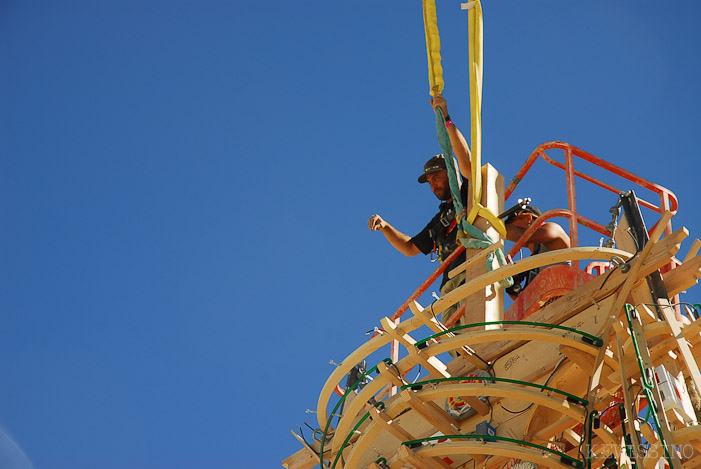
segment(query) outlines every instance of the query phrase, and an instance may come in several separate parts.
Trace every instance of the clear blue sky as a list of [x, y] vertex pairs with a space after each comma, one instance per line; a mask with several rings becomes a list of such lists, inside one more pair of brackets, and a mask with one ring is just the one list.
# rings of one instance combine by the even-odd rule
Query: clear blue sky
[[[380, 234], [367, 231], [366, 219], [376, 211], [406, 233], [416, 234], [436, 211], [437, 200], [415, 181], [425, 160], [438, 152], [428, 90], [423, 27], [419, 0], [271, 2], [209, 1], [3, 1], [0, 5], [0, 466], [12, 468], [277, 468], [283, 458], [302, 447], [288, 432], [307, 420], [332, 366], [366, 339], [364, 333], [393, 311], [434, 267], [423, 255], [409, 260], [392, 250]], [[701, 33], [701, 5], [697, 0], [643, 1], [484, 0], [485, 54], [482, 156], [510, 179], [538, 143], [564, 140], [674, 190], [681, 203], [675, 226], [689, 226], [693, 237], [701, 236], [699, 200]], [[438, 0], [449, 113], [460, 128], [469, 129], [466, 32], [467, 16], [455, 1]], [[542, 209], [564, 207], [564, 183], [545, 170], [528, 178], [515, 196], [531, 196]], [[584, 215], [605, 224], [616, 198], [581, 183], [579, 199]], [[699, 290], [693, 289], [688, 300], [698, 302]]]

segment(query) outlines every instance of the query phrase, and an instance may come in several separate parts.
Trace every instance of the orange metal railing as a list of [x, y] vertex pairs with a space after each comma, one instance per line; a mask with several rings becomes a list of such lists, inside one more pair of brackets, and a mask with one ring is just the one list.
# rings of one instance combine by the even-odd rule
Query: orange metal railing
[[[566, 175], [568, 206], [569, 213], [565, 215], [569, 220], [570, 236], [572, 247], [578, 247], [578, 224], [582, 224], [598, 231], [601, 225], [595, 228], [587, 223], [581, 223], [584, 218], [577, 214], [576, 203], [575, 176], [616, 194], [620, 194], [623, 191], [574, 169], [574, 160], [575, 156], [636, 184], [655, 193], [659, 196], [659, 206], [640, 198], [639, 204], [661, 214], [668, 210], [676, 214], [678, 206], [677, 198], [671, 191], [657, 184], [653, 183], [630, 172], [567, 143], [558, 141], [551, 141], [540, 145], [534, 150], [524, 164], [511, 181], [505, 192], [505, 196], [507, 200], [514, 190], [528, 172], [539, 157], [554, 166], [565, 171]], [[561, 150], [565, 152], [565, 163], [558, 162], [549, 157], [545, 151], [554, 149]], [[664, 233], [669, 235], [672, 231], [671, 220], [666, 227]]]

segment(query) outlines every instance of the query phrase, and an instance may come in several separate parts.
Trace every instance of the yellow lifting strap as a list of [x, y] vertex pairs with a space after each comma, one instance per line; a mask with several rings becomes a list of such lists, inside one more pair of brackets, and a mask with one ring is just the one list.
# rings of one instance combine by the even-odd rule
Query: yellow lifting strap
[[480, 204], [482, 192], [481, 169], [481, 148], [482, 144], [481, 121], [482, 88], [483, 76], [483, 25], [482, 8], [480, 0], [476, 0], [461, 5], [462, 9], [468, 9], [469, 63], [470, 103], [471, 113], [471, 166], [472, 188], [470, 195], [470, 201], [471, 209], [467, 217], [467, 222], [472, 224], [477, 216], [485, 218], [506, 238], [506, 230], [504, 224], [492, 211]]
[[481, 112], [482, 90], [483, 70], [482, 66], [483, 62], [483, 26], [481, 4], [479, 0], [475, 1], [461, 7], [468, 7], [469, 65], [470, 103], [471, 117], [471, 163], [472, 189], [470, 197], [471, 209], [467, 218], [468, 223], [472, 223], [482, 209], [480, 203], [482, 190], [481, 177]]
[[[472, 189], [469, 195], [469, 203], [471, 209], [467, 216], [467, 222], [472, 224], [477, 216], [481, 216], [486, 219], [506, 238], [506, 230], [504, 224], [494, 213], [480, 203], [482, 191], [481, 170], [481, 108], [483, 71], [482, 67], [483, 57], [483, 28], [482, 9], [480, 0], [476, 0], [461, 5], [462, 9], [468, 9], [469, 34], [469, 74], [471, 118], [471, 177]], [[423, 13], [427, 51], [430, 91], [431, 96], [442, 93], [444, 85], [440, 51], [440, 38], [437, 23], [436, 5], [434, 0], [423, 0]]]
[[444, 87], [443, 76], [443, 71], [441, 63], [440, 46], [440, 39], [438, 30], [435, 0], [423, 0], [423, 12], [426, 42], [427, 51], [430, 92], [431, 97], [442, 93]]

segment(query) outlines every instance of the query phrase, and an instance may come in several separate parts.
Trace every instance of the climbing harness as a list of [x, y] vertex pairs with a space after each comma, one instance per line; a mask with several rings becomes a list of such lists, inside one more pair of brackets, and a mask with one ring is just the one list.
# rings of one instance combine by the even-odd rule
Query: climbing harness
[[429, 228], [430, 237], [434, 242], [433, 252], [437, 253], [437, 259], [444, 261], [457, 245], [456, 240], [451, 241], [451, 234], [457, 225], [457, 219], [455, 209], [448, 205], [447, 209], [442, 209], [439, 214], [432, 222]]

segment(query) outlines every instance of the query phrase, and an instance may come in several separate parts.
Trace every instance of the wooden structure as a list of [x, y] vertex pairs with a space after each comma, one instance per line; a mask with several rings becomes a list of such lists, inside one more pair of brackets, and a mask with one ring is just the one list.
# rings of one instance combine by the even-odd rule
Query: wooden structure
[[[673, 193], [562, 142], [549, 142], [536, 149], [506, 191], [507, 198], [539, 156], [565, 171], [568, 187], [568, 208], [544, 213], [513, 248], [518, 248], [538, 225], [553, 216], [567, 216], [574, 247], [528, 257], [491, 271], [475, 273], [472, 268], [485, 254], [477, 252], [467, 256], [468, 281], [432, 304], [429, 312], [412, 297], [407, 303], [411, 316], [399, 318], [400, 314], [380, 319], [381, 332], [349, 354], [325, 382], [318, 399], [316, 441], [307, 441], [293, 431], [304, 447], [283, 461], [283, 468], [298, 469], [317, 467], [350, 468], [558, 468], [583, 467], [701, 468], [701, 426], [698, 422], [701, 350], [701, 306], [680, 308], [673, 299], [696, 283], [701, 274], [700, 241], [695, 239], [682, 262], [675, 257], [689, 233], [684, 227], [673, 232], [670, 221], [677, 208]], [[632, 193], [621, 195], [622, 221], [615, 219], [608, 226], [618, 248], [577, 246], [579, 227], [608, 232], [605, 227], [576, 213], [574, 177], [583, 178], [617, 194], [618, 190], [574, 170], [574, 156], [592, 162], [660, 195], [659, 205], [638, 199]], [[483, 292], [501, 290], [497, 281], [528, 269], [573, 260], [573, 266], [557, 266], [574, 271], [570, 277], [563, 271], [544, 271], [521, 295], [498, 324], [484, 324], [504, 316], [500, 299], [497, 315], [487, 306], [477, 305], [480, 317], [471, 311], [466, 325], [448, 330], [437, 318], [449, 305]], [[358, 362], [371, 359], [394, 344], [404, 353], [390, 352], [343, 392], [343, 398], [335, 393]], [[446, 399], [463, 399], [472, 410], [458, 418], [446, 411]], [[660, 214], [648, 232], [640, 214], [639, 205]], [[595, 262], [599, 275], [590, 275], [575, 267], [579, 261]], [[557, 147], [565, 152], [566, 163], [557, 163], [545, 153]], [[407, 381], [418, 367], [425, 370], [417, 382]], [[495, 185], [490, 193], [498, 195], [502, 189]]]

